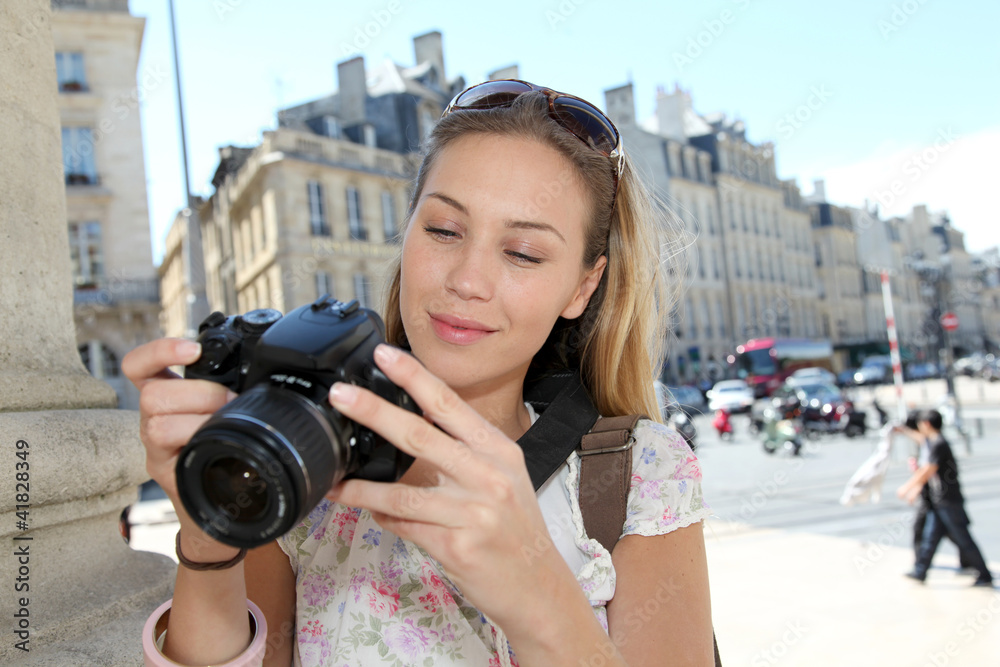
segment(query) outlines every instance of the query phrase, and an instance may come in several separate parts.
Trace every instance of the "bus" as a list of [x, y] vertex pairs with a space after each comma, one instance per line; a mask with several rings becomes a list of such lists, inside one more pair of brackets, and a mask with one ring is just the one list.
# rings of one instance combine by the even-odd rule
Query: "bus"
[[833, 348], [830, 342], [825, 340], [818, 341], [806, 339], [776, 338], [760, 338], [750, 340], [746, 343], [737, 347], [735, 355], [730, 356], [728, 360], [735, 369], [736, 376], [745, 380], [754, 391], [756, 397], [770, 396], [773, 391], [780, 387], [793, 372], [799, 369], [811, 367], [819, 367], [832, 371]]

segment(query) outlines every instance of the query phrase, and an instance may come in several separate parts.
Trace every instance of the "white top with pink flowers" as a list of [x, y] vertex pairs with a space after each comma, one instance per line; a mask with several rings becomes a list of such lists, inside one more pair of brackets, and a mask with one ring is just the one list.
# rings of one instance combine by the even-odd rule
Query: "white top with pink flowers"
[[[516, 658], [494, 624], [471, 605], [448, 579], [440, 565], [421, 548], [379, 528], [368, 511], [323, 500], [304, 521], [278, 541], [296, 574], [296, 627], [295, 664], [304, 667], [350, 666], [379, 664], [432, 666], [517, 664]], [[632, 483], [623, 535], [660, 535], [700, 521], [711, 513], [702, 496], [700, 467], [692, 451], [673, 430], [646, 419], [635, 428]], [[574, 453], [537, 493], [553, 541], [575, 574], [603, 626], [607, 628], [606, 603], [615, 595], [615, 573], [609, 552], [585, 534], [579, 502], [579, 459]]]

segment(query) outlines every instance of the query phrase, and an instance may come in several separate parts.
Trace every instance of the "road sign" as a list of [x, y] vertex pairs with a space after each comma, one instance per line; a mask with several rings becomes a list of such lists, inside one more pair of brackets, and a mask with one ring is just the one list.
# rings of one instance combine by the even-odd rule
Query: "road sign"
[[940, 321], [943, 328], [948, 331], [954, 331], [958, 329], [959, 325], [959, 318], [954, 312], [946, 312], [941, 316]]

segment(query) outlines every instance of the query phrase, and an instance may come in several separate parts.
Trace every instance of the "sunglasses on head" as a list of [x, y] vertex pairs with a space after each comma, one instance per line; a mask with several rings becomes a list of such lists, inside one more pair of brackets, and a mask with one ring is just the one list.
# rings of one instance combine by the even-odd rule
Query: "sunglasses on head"
[[521, 80], [507, 79], [489, 81], [469, 87], [454, 98], [443, 112], [442, 117], [459, 110], [483, 110], [510, 106], [521, 94], [537, 91], [543, 93], [548, 100], [549, 114], [558, 124], [601, 155], [616, 159], [615, 172], [615, 197], [624, 165], [624, 157], [619, 133], [610, 119], [594, 105], [580, 98], [562, 93]]

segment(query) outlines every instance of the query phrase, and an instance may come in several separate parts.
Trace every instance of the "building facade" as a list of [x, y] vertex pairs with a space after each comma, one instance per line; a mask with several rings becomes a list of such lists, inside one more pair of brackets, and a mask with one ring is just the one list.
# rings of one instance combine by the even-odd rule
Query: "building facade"
[[[384, 289], [398, 251], [398, 242], [419, 157], [418, 150], [451, 97], [465, 86], [463, 78], [447, 79], [440, 32], [433, 32], [414, 38], [415, 66], [405, 67], [389, 62], [368, 70], [361, 56], [338, 64], [338, 92], [279, 112], [277, 129], [264, 133], [259, 146], [220, 148], [220, 160], [213, 182], [216, 191], [199, 207], [206, 272], [206, 292], [211, 309], [232, 313], [270, 307], [285, 312], [328, 293], [341, 300], [356, 299], [363, 305], [380, 311]], [[161, 267], [166, 292], [181, 291], [166, 283], [182, 278], [184, 271]], [[183, 325], [172, 323], [182, 312], [176, 308], [164, 315], [164, 329], [179, 329]], [[182, 263], [182, 251], [164, 262]]]
[[161, 72], [137, 73], [145, 19], [130, 15], [126, 0], [76, 0], [53, 2], [52, 30], [57, 72], [69, 238], [74, 285], [75, 324], [80, 355], [93, 375], [110, 383], [118, 395], [120, 407], [137, 408], [138, 393], [121, 374], [120, 361], [127, 351], [158, 336], [159, 293], [151, 248], [139, 106], [140, 87], [156, 85], [168, 75]]
[[814, 267], [809, 215], [796, 185], [777, 179], [772, 144], [754, 145], [746, 139], [744, 126], [721, 115], [703, 116], [695, 112], [687, 91], [658, 92], [656, 116], [648, 122], [636, 122], [631, 84], [605, 91], [607, 111], [620, 130], [626, 150], [657, 195], [669, 210], [665, 264], [683, 272], [684, 287], [672, 317], [672, 338], [664, 378], [671, 382], [709, 382], [734, 373], [729, 360], [739, 344], [758, 337], [817, 337], [817, 301], [818, 283]]

